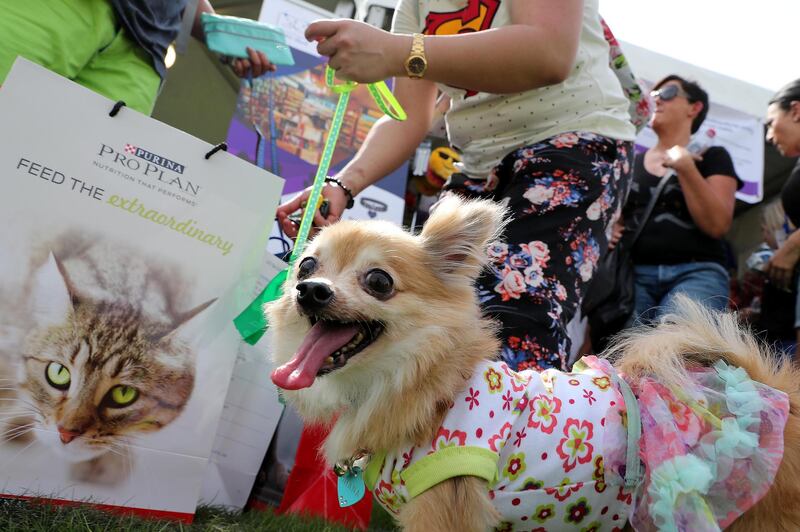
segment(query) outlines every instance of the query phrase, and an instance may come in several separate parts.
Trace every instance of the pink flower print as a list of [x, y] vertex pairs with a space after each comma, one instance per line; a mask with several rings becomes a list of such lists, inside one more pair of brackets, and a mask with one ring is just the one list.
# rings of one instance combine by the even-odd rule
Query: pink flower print
[[533, 241], [526, 245], [522, 244], [521, 249], [526, 249], [533, 261], [541, 267], [546, 267], [550, 259], [549, 247], [546, 242], [538, 241]]
[[598, 220], [603, 212], [603, 207], [599, 198], [591, 204], [587, 209], [586, 213], [586, 217], [590, 220]]
[[593, 471], [592, 478], [595, 482], [595, 490], [599, 493], [604, 492], [606, 488], [606, 484], [604, 480], [604, 464], [602, 455], [597, 455], [595, 458], [593, 463], [595, 467]]
[[501, 392], [503, 389], [503, 382], [502, 375], [490, 367], [484, 373], [484, 377], [488, 385], [489, 391], [492, 394]]
[[534, 264], [524, 269], [524, 279], [526, 284], [531, 287], [536, 288], [540, 287], [545, 281], [544, 274], [542, 268], [538, 264]]
[[587, 399], [590, 406], [597, 400], [594, 396], [594, 392], [590, 390], [584, 389], [583, 388], [584, 395], [583, 393], [583, 397]]
[[538, 505], [532, 517], [536, 521], [541, 524], [554, 517], [556, 513], [554, 504], [546, 504]]
[[532, 205], [541, 205], [550, 201], [555, 193], [554, 189], [548, 186], [540, 184], [535, 185], [527, 188], [527, 190], [523, 193], [523, 197], [529, 201]]
[[692, 410], [687, 404], [680, 401], [668, 401], [668, 405], [670, 412], [673, 416], [675, 424], [682, 434], [682, 438], [685, 440], [687, 445], [694, 445], [700, 436], [701, 424], [698, 418]]
[[692, 417], [694, 417], [692, 411], [685, 403], [678, 401], [668, 401], [669, 409], [674, 419], [676, 425], [680, 430], [685, 432], [688, 428], [691, 422]]
[[407, 452], [403, 452], [402, 455], [403, 460], [403, 464], [402, 468], [404, 469], [408, 467], [410, 465], [415, 447], [411, 447]]
[[533, 148], [528, 147], [520, 150], [520, 158], [529, 159], [534, 157], [535, 153]]
[[524, 277], [519, 271], [506, 267], [502, 273], [502, 280], [495, 288], [495, 292], [501, 295], [501, 301], [508, 301], [512, 299], [519, 299], [522, 293], [526, 292], [526, 286]]
[[515, 454], [511, 454], [508, 459], [506, 465], [503, 470], [502, 475], [510, 480], [516, 480], [519, 475], [524, 472], [526, 468], [525, 459], [525, 453], [517, 453]]
[[620, 486], [616, 499], [626, 504], [630, 505], [632, 502], [632, 491], [625, 490], [624, 486]]
[[469, 409], [470, 411], [475, 407], [480, 405], [478, 398], [479, 394], [480, 396], [480, 391], [470, 387], [469, 394], [464, 400], [469, 404]]
[[[510, 370], [506, 364], [502, 364], [501, 367], [504, 373], [508, 376], [512, 386], [513, 391], [518, 392], [525, 390], [526, 386], [530, 381], [530, 377], [521, 375], [520, 373]], [[512, 336], [509, 340], [510, 347], [515, 348], [519, 345], [520, 339]]]
[[467, 436], [465, 432], [457, 430], [450, 431], [441, 426], [432, 443], [432, 452], [448, 447], [461, 446], [465, 445], [466, 436]]
[[503, 264], [508, 256], [508, 245], [505, 243], [499, 242], [495, 242], [490, 244], [487, 250], [487, 254], [490, 261], [496, 264]]
[[510, 390], [507, 390], [505, 394], [502, 396], [503, 402], [502, 409], [505, 410], [511, 410], [511, 407], [513, 400]]
[[557, 148], [570, 148], [576, 145], [579, 141], [579, 137], [574, 133], [564, 133], [557, 136], [550, 140], [550, 143]]
[[515, 447], [520, 447], [523, 441], [526, 437], [526, 434], [524, 426], [521, 430], [516, 432], [516, 438], [514, 442]]
[[492, 170], [487, 178], [483, 188], [484, 191], [487, 192], [493, 191], [499, 183], [499, 178], [496, 171]]
[[560, 282], [556, 282], [554, 296], [560, 301], [565, 301], [567, 298], [567, 292], [565, 288]]
[[579, 463], [583, 464], [592, 461], [593, 446], [589, 441], [593, 436], [593, 427], [591, 422], [587, 420], [580, 421], [574, 418], [568, 418], [564, 427], [564, 432], [565, 438], [561, 439], [556, 449], [559, 456], [563, 461], [563, 467], [565, 472], [569, 472]]
[[594, 272], [594, 265], [595, 263], [589, 260], [586, 260], [579, 265], [578, 270], [580, 276], [583, 282], [587, 282], [591, 280]]
[[578, 386], [580, 385], [580, 381], [578, 379], [572, 378], [568, 380], [568, 383], [572, 386]]
[[564, 520], [565, 523], [569, 523], [578, 524], [583, 521], [586, 516], [591, 513], [591, 507], [588, 503], [587, 498], [582, 497], [575, 502], [575, 503], [568, 506]]
[[578, 492], [583, 486], [582, 482], [573, 483], [567, 476], [562, 481], [559, 486], [553, 487], [545, 488], [545, 492], [550, 495], [552, 495], [558, 500], [562, 502], [570, 497], [572, 493]]
[[581, 532], [600, 532], [601, 528], [601, 523], [598, 521], [594, 521], [587, 526], [588, 527], [581, 528]]
[[499, 452], [503, 447], [508, 437], [510, 437], [512, 426], [509, 422], [506, 422], [501, 428], [499, 432], [490, 437], [488, 441], [488, 444], [491, 450], [495, 452]]
[[392, 485], [382, 480], [381, 480], [378, 486], [374, 491], [374, 495], [381, 505], [390, 512], [395, 515], [399, 515], [399, 510], [403, 502], [401, 497], [395, 492]]
[[520, 398], [515, 401], [515, 405], [513, 411], [517, 415], [523, 413], [527, 408], [529, 403], [528, 398], [525, 392]]
[[542, 394], [535, 397], [531, 400], [531, 412], [529, 416], [527, 426], [535, 429], [539, 429], [544, 433], [551, 435], [557, 423], [557, 418], [555, 414], [559, 413], [562, 405], [561, 401], [558, 397]]
[[611, 379], [607, 376], [603, 376], [601, 377], [596, 377], [592, 378], [592, 381], [595, 386], [602, 391], [605, 391], [610, 388], [611, 384]]
[[522, 483], [521, 490], [541, 490], [544, 486], [544, 482], [536, 479], [533, 477], [527, 477]]
[[530, 257], [523, 249], [522, 252], [513, 254], [509, 256], [508, 263], [512, 268], [520, 268], [527, 267], [530, 263]]
[[493, 529], [493, 532], [513, 532], [513, 523], [505, 521], [504, 521], [500, 523]]

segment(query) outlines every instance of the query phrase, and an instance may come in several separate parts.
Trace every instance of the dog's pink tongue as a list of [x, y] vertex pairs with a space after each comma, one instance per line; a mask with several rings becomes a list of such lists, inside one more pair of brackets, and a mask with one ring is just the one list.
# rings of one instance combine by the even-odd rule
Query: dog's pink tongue
[[296, 390], [306, 388], [312, 385], [317, 374], [324, 363], [325, 359], [352, 339], [357, 332], [357, 327], [353, 325], [343, 326], [334, 326], [318, 321], [309, 331], [292, 359], [288, 362], [274, 370], [271, 376], [272, 380], [278, 387], [289, 390]]

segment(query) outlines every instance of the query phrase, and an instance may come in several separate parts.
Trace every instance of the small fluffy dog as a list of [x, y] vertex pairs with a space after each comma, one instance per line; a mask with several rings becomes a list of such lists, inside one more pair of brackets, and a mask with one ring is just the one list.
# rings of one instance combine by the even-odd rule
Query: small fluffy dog
[[342, 470], [370, 459], [363, 476], [367, 486], [406, 530], [622, 530], [628, 520], [636, 529], [713, 530], [800, 530], [800, 371], [769, 356], [727, 315], [712, 314], [684, 299], [685, 311], [654, 328], [632, 332], [610, 352], [615, 364], [588, 356], [571, 372], [514, 372], [494, 359], [500, 350], [494, 324], [482, 316], [472, 284], [486, 261], [485, 248], [502, 231], [504, 211], [492, 202], [443, 199], [418, 237], [386, 222], [340, 222], [321, 231], [297, 262], [282, 298], [267, 307], [277, 368], [271, 377], [306, 421], [332, 426], [323, 450], [326, 461]]

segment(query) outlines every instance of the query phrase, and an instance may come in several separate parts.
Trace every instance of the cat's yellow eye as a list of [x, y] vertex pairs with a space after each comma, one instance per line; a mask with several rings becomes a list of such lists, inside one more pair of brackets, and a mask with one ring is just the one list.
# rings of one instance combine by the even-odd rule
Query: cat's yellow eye
[[120, 408], [128, 406], [135, 402], [138, 399], [139, 393], [137, 389], [133, 387], [124, 385], [115, 385], [109, 392], [107, 396], [108, 400], [108, 406], [115, 408]]
[[66, 390], [69, 388], [71, 381], [71, 376], [69, 370], [64, 366], [56, 362], [50, 362], [47, 367], [45, 374], [47, 382], [56, 389], [62, 390]]

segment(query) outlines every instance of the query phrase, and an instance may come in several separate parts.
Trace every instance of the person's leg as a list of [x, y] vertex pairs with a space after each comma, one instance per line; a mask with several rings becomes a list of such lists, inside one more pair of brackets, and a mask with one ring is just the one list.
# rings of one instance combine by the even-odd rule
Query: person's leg
[[629, 325], [652, 322], [657, 312], [657, 307], [661, 300], [663, 289], [659, 280], [659, 266], [655, 265], [639, 265], [634, 267], [634, 280], [635, 296], [634, 311], [628, 323]]
[[516, 151], [504, 159], [489, 183], [499, 184], [493, 198], [509, 207], [511, 218], [501, 241], [494, 243], [489, 250], [491, 264], [478, 281], [479, 298], [486, 313], [501, 322], [503, 346], [501, 357], [513, 368], [564, 368], [570, 348], [566, 326], [574, 315], [601, 256], [607, 249], [606, 232], [621, 197], [625, 197], [629, 181], [631, 145], [590, 134], [565, 134]]
[[665, 266], [661, 268], [666, 270], [664, 281], [670, 283], [670, 289], [664, 296], [659, 309], [658, 316], [676, 311], [675, 299], [678, 294], [682, 294], [712, 310], [723, 311], [727, 310], [729, 299], [729, 275], [723, 266], [715, 263], [707, 262], [699, 262]]
[[112, 41], [116, 32], [113, 10], [109, 2], [94, 0], [74, 0], [64, 1], [42, 0], [0, 0], [0, 85], [6, 77], [17, 56], [21, 56], [72, 80], [98, 52]]

